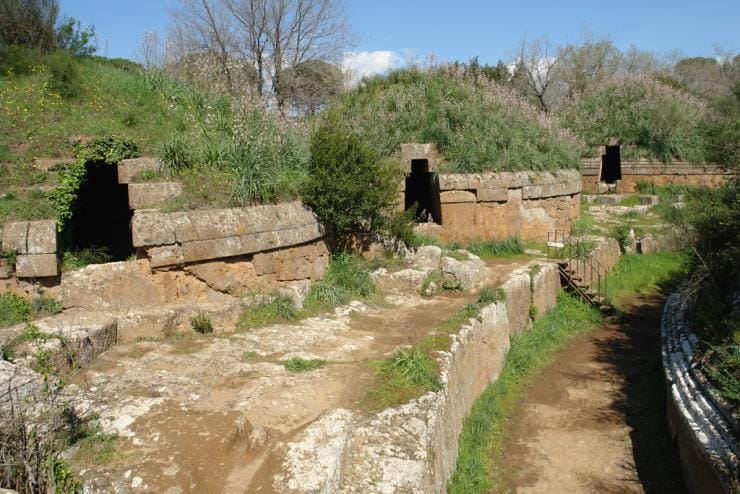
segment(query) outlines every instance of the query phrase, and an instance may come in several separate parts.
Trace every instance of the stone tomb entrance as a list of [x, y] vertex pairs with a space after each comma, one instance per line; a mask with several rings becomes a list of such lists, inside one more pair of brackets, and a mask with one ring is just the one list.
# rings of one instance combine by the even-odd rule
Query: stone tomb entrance
[[621, 166], [621, 160], [620, 145], [609, 145], [605, 147], [605, 151], [602, 155], [602, 161], [600, 181], [608, 184], [612, 184], [622, 179]]
[[118, 183], [116, 166], [106, 163], [89, 163], [87, 167], [86, 179], [78, 191], [78, 196], [68, 230], [68, 237], [64, 239], [73, 250], [90, 249], [104, 249], [107, 254], [111, 256], [111, 261], [124, 261], [134, 252], [131, 235], [130, 223], [132, 214], [129, 208], [127, 186]]
[[411, 159], [411, 173], [405, 177], [405, 210], [416, 209], [416, 220], [423, 223], [432, 222], [438, 224], [442, 223], [439, 181], [437, 173], [430, 171], [428, 159]]

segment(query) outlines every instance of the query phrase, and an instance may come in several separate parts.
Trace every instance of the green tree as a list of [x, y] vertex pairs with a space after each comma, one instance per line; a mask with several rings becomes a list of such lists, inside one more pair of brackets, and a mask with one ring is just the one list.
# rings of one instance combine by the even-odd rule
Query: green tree
[[93, 26], [82, 27], [79, 21], [73, 18], [65, 18], [58, 27], [56, 31], [56, 39], [57, 47], [77, 56], [91, 56], [97, 51], [97, 47], [94, 42], [95, 40], [95, 31]]
[[303, 199], [319, 217], [331, 233], [340, 235], [356, 231], [377, 230], [381, 228], [396, 202], [401, 176], [399, 168], [389, 160], [384, 160], [342, 121], [337, 112], [331, 111], [324, 115], [311, 140], [311, 159], [309, 165], [309, 176], [303, 192]]

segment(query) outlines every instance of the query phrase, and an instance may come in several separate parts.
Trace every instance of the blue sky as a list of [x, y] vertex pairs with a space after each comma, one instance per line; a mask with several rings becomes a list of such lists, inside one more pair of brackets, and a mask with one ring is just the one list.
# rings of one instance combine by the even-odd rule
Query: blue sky
[[[633, 45], [662, 54], [675, 49], [686, 55], [711, 55], [715, 44], [737, 52], [740, 46], [740, 0], [675, 1], [657, 0], [624, 0], [620, 2], [586, 1], [549, 0], [509, 1], [461, 0], [453, 1], [431, 0], [347, 0], [349, 17], [359, 42], [354, 48], [360, 64], [366, 64], [369, 71], [400, 64], [410, 57], [422, 59], [433, 53], [439, 60], [467, 60], [476, 55], [484, 62], [494, 63], [500, 58], [507, 59], [507, 54], [524, 36], [535, 37], [545, 34], [557, 42], [576, 40], [585, 29], [597, 36], [609, 36], [621, 49]], [[99, 35], [102, 55], [133, 58], [142, 35], [147, 30], [165, 31], [167, 23], [167, 7], [176, 5], [176, 0], [60, 0], [63, 15], [75, 17], [85, 24], [93, 24]]]

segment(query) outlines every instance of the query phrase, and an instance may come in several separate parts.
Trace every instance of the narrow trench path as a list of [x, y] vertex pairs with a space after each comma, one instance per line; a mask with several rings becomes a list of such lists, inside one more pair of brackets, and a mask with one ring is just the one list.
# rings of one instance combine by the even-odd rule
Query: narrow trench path
[[665, 406], [666, 395], [660, 357], [660, 321], [664, 295], [637, 296], [626, 309], [621, 322], [607, 324], [591, 332], [576, 337], [544, 370], [527, 391], [512, 419], [503, 458], [508, 483], [499, 492], [533, 493], [685, 493], [678, 456], [668, 433]]

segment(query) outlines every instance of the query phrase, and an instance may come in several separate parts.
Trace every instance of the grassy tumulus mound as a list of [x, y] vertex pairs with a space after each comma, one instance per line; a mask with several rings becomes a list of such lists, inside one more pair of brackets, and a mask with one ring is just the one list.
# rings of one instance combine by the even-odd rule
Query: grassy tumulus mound
[[388, 156], [397, 151], [403, 142], [434, 142], [449, 161], [442, 167], [449, 172], [515, 171], [524, 170], [553, 170], [579, 167], [578, 142], [547, 116], [541, 114], [510, 89], [490, 81], [465, 76], [453, 67], [443, 66], [427, 70], [415, 69], [400, 70], [384, 77], [377, 77], [365, 81], [355, 90], [339, 98], [332, 109], [371, 147], [378, 150], [382, 156]]

